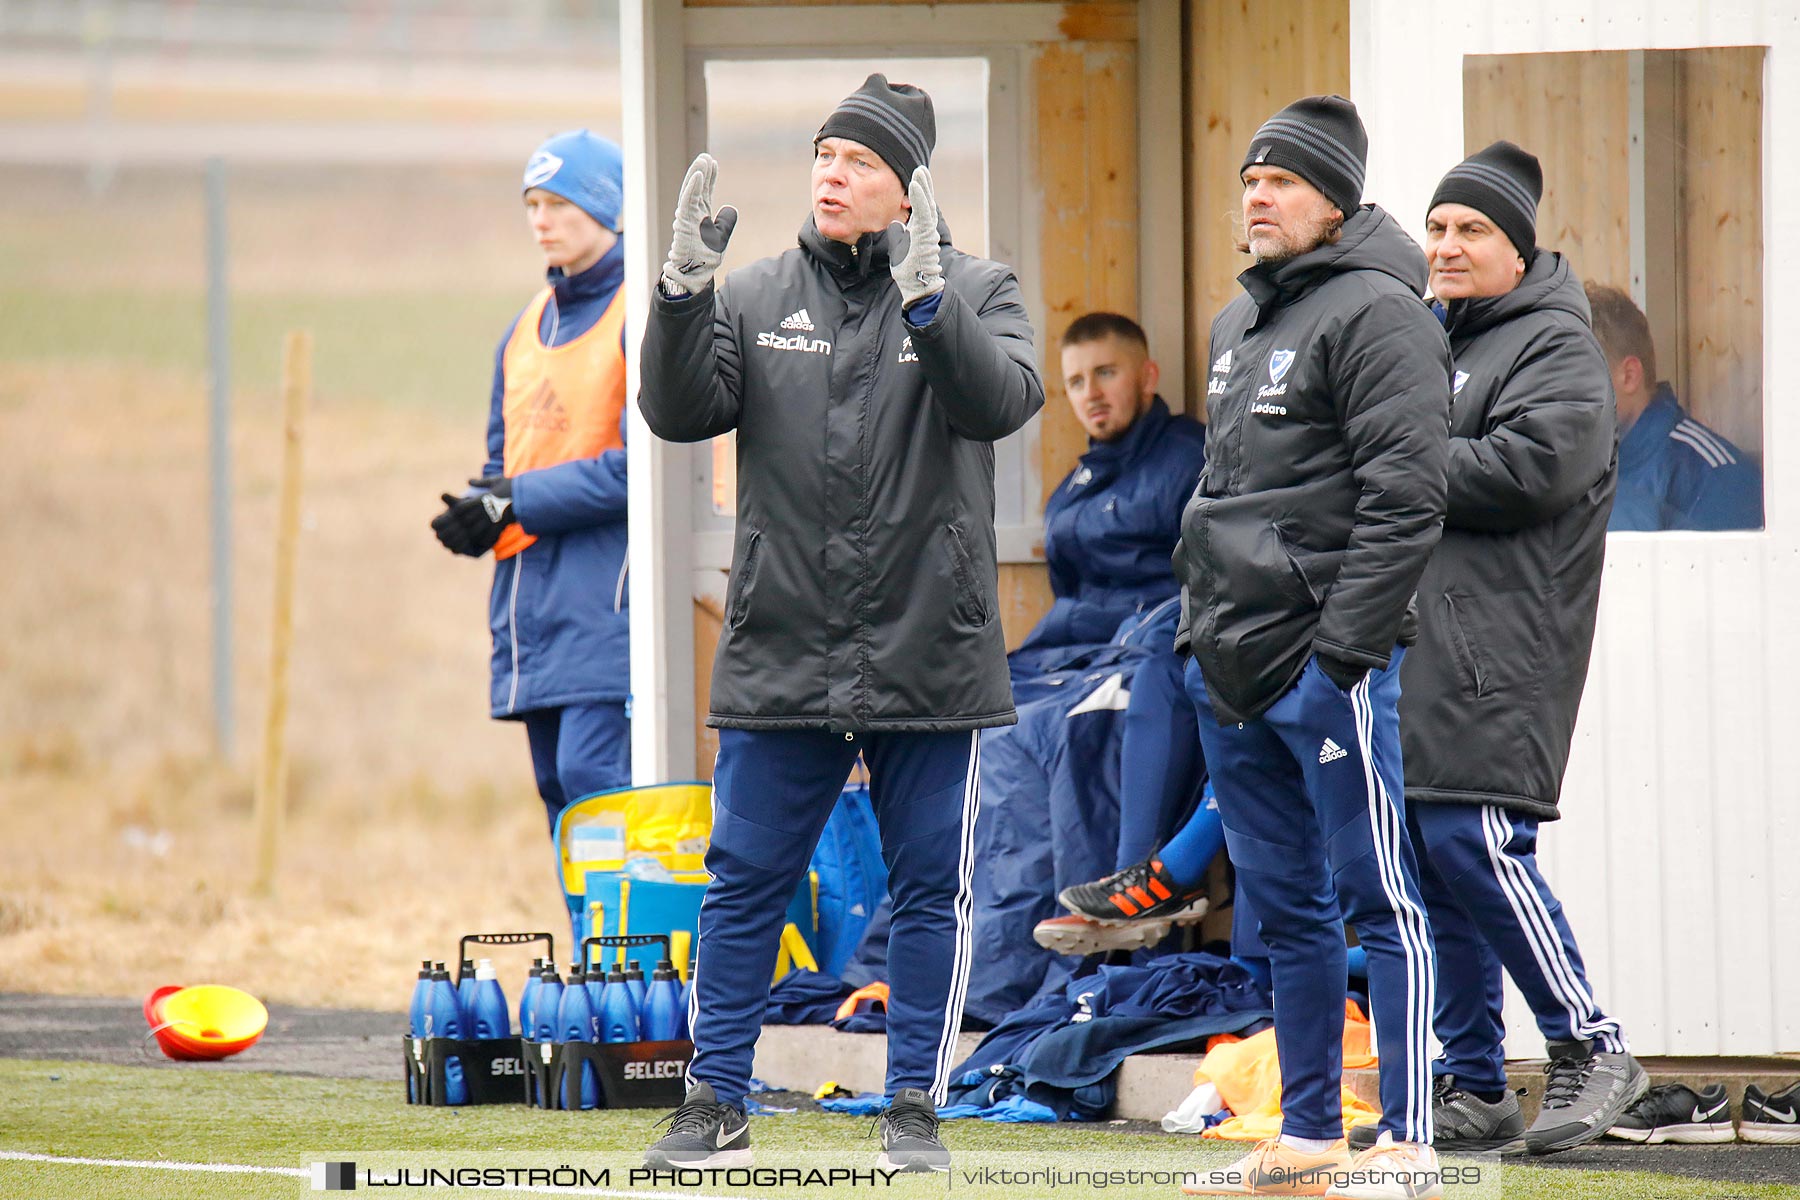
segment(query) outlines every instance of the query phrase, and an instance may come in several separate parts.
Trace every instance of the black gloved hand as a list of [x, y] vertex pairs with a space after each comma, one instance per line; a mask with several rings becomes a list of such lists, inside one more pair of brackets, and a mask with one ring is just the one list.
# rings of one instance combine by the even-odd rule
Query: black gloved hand
[[1367, 667], [1340, 659], [1323, 652], [1315, 652], [1315, 657], [1322, 672], [1341, 691], [1347, 692], [1364, 678], [1368, 671]]
[[470, 480], [471, 485], [481, 490], [462, 497], [442, 494], [447, 509], [432, 520], [432, 526], [440, 542], [453, 553], [477, 557], [491, 550], [505, 527], [517, 521], [511, 500], [511, 480], [501, 475]]

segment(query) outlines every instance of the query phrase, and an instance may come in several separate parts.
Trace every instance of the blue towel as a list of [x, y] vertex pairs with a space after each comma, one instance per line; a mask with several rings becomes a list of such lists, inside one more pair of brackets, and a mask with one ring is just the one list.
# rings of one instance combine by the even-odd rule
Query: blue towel
[[873, 1116], [886, 1109], [886, 1099], [884, 1095], [875, 1093], [862, 1093], [855, 1096], [823, 1100], [819, 1102], [822, 1108], [830, 1112], [856, 1116]]
[[993, 1120], [1035, 1120], [1038, 1109], [1050, 1110], [1061, 1120], [1098, 1119], [1106, 1114], [1116, 1096], [1116, 1068], [1131, 1054], [1199, 1042], [1213, 1034], [1242, 1031], [1272, 1017], [1266, 998], [1243, 967], [1214, 955], [1191, 953], [1165, 956], [1142, 965], [1108, 966], [1040, 994], [1029, 1007], [1015, 1012], [995, 1027], [957, 1071], [948, 1095], [952, 1105], [976, 1105], [984, 1114], [1018, 1098]]
[[855, 990], [837, 977], [796, 968], [776, 982], [769, 993], [769, 1005], [763, 1023], [788, 1025], [823, 1024], [832, 1022], [841, 1003]]

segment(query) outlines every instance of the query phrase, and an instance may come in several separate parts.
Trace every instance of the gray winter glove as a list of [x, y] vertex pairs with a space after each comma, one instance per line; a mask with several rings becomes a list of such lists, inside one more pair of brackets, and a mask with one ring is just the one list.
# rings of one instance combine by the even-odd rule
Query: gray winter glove
[[938, 225], [939, 217], [928, 167], [920, 166], [915, 169], [908, 190], [912, 211], [905, 225], [895, 221], [887, 231], [890, 271], [902, 294], [903, 308], [942, 291], [945, 285], [940, 258]]
[[716, 217], [712, 214], [712, 195], [718, 168], [713, 157], [703, 151], [692, 163], [682, 186], [673, 223], [673, 236], [667, 260], [661, 272], [664, 295], [681, 296], [701, 292], [718, 269], [738, 217], [736, 209], [728, 206], [719, 210]]

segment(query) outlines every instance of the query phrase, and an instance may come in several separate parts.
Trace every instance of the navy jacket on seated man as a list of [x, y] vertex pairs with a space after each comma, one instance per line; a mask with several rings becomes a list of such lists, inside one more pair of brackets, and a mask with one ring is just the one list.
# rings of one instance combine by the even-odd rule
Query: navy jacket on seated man
[[1613, 382], [1620, 432], [1618, 486], [1607, 529], [1636, 531], [1760, 529], [1763, 525], [1762, 475], [1759, 466], [1733, 443], [1693, 418], [1680, 404], [1669, 385], [1657, 381], [1655, 349], [1646, 317], [1628, 295], [1618, 289], [1590, 283], [1586, 286], [1595, 332], [1606, 355]]
[[1171, 563], [1181, 512], [1204, 463], [1205, 429], [1190, 417], [1173, 415], [1155, 390], [1160, 375], [1141, 328], [1127, 317], [1098, 311], [1078, 318], [1062, 336], [1062, 367], [1071, 408], [1091, 439], [1089, 448], [1046, 504], [1044, 549], [1055, 601], [1013, 657], [1014, 678], [1050, 669], [1068, 646], [1108, 644], [1124, 618], [1147, 610], [1178, 593]]

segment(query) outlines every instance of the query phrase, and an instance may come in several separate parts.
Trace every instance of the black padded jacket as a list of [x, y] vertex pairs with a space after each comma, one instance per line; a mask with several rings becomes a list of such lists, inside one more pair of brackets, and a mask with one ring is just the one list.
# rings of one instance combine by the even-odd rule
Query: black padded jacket
[[1407, 801], [1495, 804], [1543, 819], [1554, 819], [1594, 636], [1608, 521], [1617, 481], [1616, 414], [1607, 364], [1590, 328], [1589, 307], [1581, 283], [1562, 256], [1541, 251], [1517, 287], [1506, 295], [1451, 302], [1446, 323], [1455, 364], [1445, 532], [1419, 587], [1419, 642], [1402, 664], [1401, 726]]
[[709, 723], [717, 728], [956, 732], [1015, 721], [998, 608], [993, 442], [1022, 427], [1044, 401], [1031, 327], [1011, 269], [955, 250], [940, 227], [946, 286], [933, 319], [920, 328], [905, 321], [882, 234], [865, 236], [855, 247], [823, 238], [808, 220], [797, 248], [733, 272], [720, 287], [682, 298], [654, 297], [644, 342], [640, 405], [651, 431], [673, 441], [696, 442], [736, 430], [737, 518], [725, 622], [713, 669]]
[[1184, 514], [1174, 562], [1184, 605], [1175, 647], [1197, 659], [1218, 718], [1235, 722], [1257, 717], [1287, 691], [1315, 652], [1370, 668], [1383, 668], [1412, 633], [1411, 601], [1440, 532], [1444, 507], [1451, 369], [1444, 332], [1421, 298], [1427, 272], [1422, 250], [1383, 210], [1367, 204], [1348, 217], [1337, 241], [1280, 263], [1254, 265], [1238, 277], [1244, 289], [1212, 322], [1210, 343], [1208, 459]]

